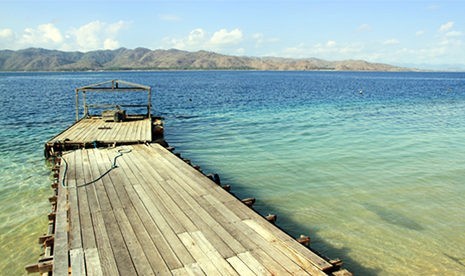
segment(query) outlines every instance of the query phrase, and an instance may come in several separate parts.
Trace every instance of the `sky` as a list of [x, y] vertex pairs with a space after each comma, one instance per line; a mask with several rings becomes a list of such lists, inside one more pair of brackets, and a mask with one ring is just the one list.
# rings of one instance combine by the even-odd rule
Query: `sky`
[[0, 49], [18, 50], [31, 47], [84, 52], [95, 50], [124, 48], [175, 49], [191, 51], [205, 50], [231, 55], [264, 57], [268, 56], [298, 58], [317, 58], [329, 60], [361, 59], [371, 62], [376, 62], [427, 69], [454, 69], [465, 70], [465, 0], [439, 0], [435, 1], [417, 0], [357, 0], [290, 0], [286, 1], [270, 0], [115, 0], [80, 0], [0, 0]]

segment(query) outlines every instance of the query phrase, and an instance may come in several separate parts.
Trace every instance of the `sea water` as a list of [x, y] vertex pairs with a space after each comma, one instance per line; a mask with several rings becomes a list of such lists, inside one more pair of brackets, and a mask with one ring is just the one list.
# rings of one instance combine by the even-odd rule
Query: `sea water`
[[254, 208], [264, 215], [274, 213], [278, 215], [278, 225], [294, 237], [304, 234], [311, 236], [311, 247], [323, 255], [343, 260], [347, 269], [359, 275], [414, 275], [418, 274], [457, 275], [465, 274], [465, 127], [465, 73], [309, 72], [215, 71], [161, 71], [154, 72], [9, 73], [0, 73], [0, 172], [0, 272], [8, 274], [22, 274], [24, 265], [36, 262], [41, 251], [36, 238], [46, 232], [46, 214], [51, 210], [47, 198], [51, 195], [49, 169], [43, 157], [43, 143], [72, 123], [74, 119], [74, 88], [111, 79], [120, 79], [152, 86], [154, 113], [165, 118], [165, 134], [168, 142], [205, 171], [219, 174], [223, 184], [230, 184], [237, 197], [256, 197]]

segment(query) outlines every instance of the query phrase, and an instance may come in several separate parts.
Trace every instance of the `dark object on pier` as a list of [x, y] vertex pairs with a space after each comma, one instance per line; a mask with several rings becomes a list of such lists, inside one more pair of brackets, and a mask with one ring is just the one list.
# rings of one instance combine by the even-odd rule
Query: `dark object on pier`
[[277, 215], [275, 214], [270, 214], [266, 216], [265, 215], [266, 220], [273, 224], [275, 224], [275, 223], [277, 219]]
[[249, 207], [252, 207], [256, 200], [255, 198], [246, 198], [244, 199], [243, 199], [240, 201]]

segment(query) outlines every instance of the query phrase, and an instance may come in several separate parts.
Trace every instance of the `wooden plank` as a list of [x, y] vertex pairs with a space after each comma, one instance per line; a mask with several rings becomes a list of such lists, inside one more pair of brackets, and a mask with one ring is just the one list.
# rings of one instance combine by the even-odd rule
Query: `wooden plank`
[[[87, 275], [92, 276], [99, 276], [103, 275], [102, 266], [100, 262], [100, 259], [99, 254], [97, 248], [89, 248], [84, 250], [84, 254], [86, 267], [86, 271]], [[75, 274], [78, 275], [80, 274]], [[117, 274], [112, 274], [115, 275]]]
[[205, 275], [205, 272], [203, 271], [198, 263], [193, 263], [186, 266], [185, 267], [186, 271], [188, 275], [197, 276]]
[[[144, 213], [137, 213], [135, 205], [131, 200], [127, 190], [132, 190], [131, 179], [135, 179], [135, 176], [131, 175], [132, 172], [129, 169], [125, 161], [131, 157], [128, 152], [118, 159], [118, 169], [113, 170], [112, 174], [122, 181], [119, 185], [115, 185], [115, 189], [122, 206], [124, 206], [124, 211], [134, 232], [132, 235], [137, 238], [138, 242], [142, 247], [142, 249], [152, 268], [156, 274], [164, 274], [168, 273], [168, 269], [155, 245], [152, 240], [140, 217]], [[136, 201], [140, 201], [138, 197]]]
[[[96, 253], [101, 274], [113, 273], [122, 274], [155, 274], [172, 272], [193, 275], [208, 273], [235, 274], [233, 273], [263, 275], [293, 273], [324, 274], [312, 262], [310, 257], [314, 255], [302, 250], [302, 246], [276, 227], [270, 225], [259, 215], [255, 213], [197, 171], [158, 145], [150, 146], [136, 145], [131, 152], [117, 159], [118, 167], [98, 181], [87, 186], [75, 188], [80, 183], [96, 179], [110, 168], [119, 148], [107, 149], [78, 150], [70, 156], [75, 164], [68, 174], [77, 178], [69, 183], [70, 209], [70, 225], [79, 224], [72, 219], [80, 222], [81, 227], [80, 231], [70, 228], [70, 237], [79, 236], [82, 240], [70, 238], [70, 243], [78, 249], [80, 244]], [[76, 265], [75, 271], [82, 270], [77, 251], [73, 251], [71, 266]], [[84, 249], [85, 269], [88, 265], [88, 250]], [[85, 230], [86, 221], [92, 228]], [[91, 247], [92, 239], [97, 248]], [[139, 126], [145, 125], [139, 121]], [[137, 131], [142, 128], [132, 128]], [[81, 232], [82, 236], [75, 234]]]
[[212, 214], [206, 210], [196, 200], [182, 189], [177, 183], [172, 180], [169, 180], [167, 189], [172, 189], [168, 190], [178, 202], [182, 202], [186, 205], [182, 208], [188, 217], [190, 217], [197, 227], [200, 230], [208, 236], [210, 241], [214, 244], [219, 253], [225, 258], [230, 257], [240, 252], [244, 252], [246, 250], [236, 240], [236, 239], [229, 234], [224, 228], [224, 227], [217, 222]]
[[193, 263], [181, 268], [170, 271], [173, 276], [182, 276], [186, 275], [197, 276], [205, 275], [205, 274], [197, 263]]
[[[151, 215], [153, 220], [159, 229], [165, 241], [169, 241], [168, 245], [175, 254], [179, 260], [183, 265], [179, 264], [179, 266], [172, 268], [177, 268], [194, 262], [194, 260], [187, 249], [181, 242], [174, 231], [171, 228], [168, 223], [164, 218], [162, 214], [158, 212], [157, 207], [153, 203], [151, 198], [147, 196], [146, 192], [141, 186], [137, 185], [134, 188], [148, 210]], [[162, 257], [164, 254], [162, 251]]]
[[[92, 248], [96, 248], [96, 243], [90, 210], [87, 193], [87, 187], [79, 186], [90, 180], [90, 174], [87, 168], [89, 162], [84, 150], [79, 150], [72, 152], [75, 156], [75, 164], [69, 168], [74, 169], [76, 174], [76, 178], [75, 182], [78, 202], [79, 224], [76, 221], [72, 222], [71, 237], [73, 238], [71, 244], [72, 249], [81, 247], [79, 243], [75, 238], [81, 236], [82, 247], [85, 249]], [[73, 215], [72, 219], [74, 219]]]
[[[215, 219], [221, 219], [223, 225], [227, 227], [231, 220], [238, 222], [239, 218], [221, 204], [222, 202], [216, 196], [220, 195], [221, 199], [226, 202], [233, 200], [238, 202], [236, 199], [229, 195], [222, 195], [227, 192], [220, 190], [218, 190], [214, 193], [203, 192], [202, 190], [197, 190], [201, 193], [205, 193], [199, 198], [207, 200], [201, 204], [208, 207], [210, 214], [212, 210], [216, 210]], [[181, 178], [187, 178], [184, 176], [188, 174], [193, 178], [197, 178], [201, 182], [208, 187], [219, 187], [209, 181], [205, 182], [205, 179], [199, 179], [206, 177], [201, 175], [197, 175], [190, 166], [180, 164], [178, 165], [175, 163], [179, 163], [178, 159], [170, 157], [168, 153], [166, 159], [171, 160], [172, 165], [182, 169], [183, 172], [188, 172], [185, 174], [179, 174]], [[228, 228], [228, 231], [232, 231], [231, 234], [237, 239], [241, 240], [242, 245], [247, 246], [253, 244], [258, 247], [263, 246], [267, 246], [263, 240], [258, 245], [257, 243], [260, 239], [253, 241], [249, 237], [245, 237], [236, 229], [232, 228]], [[289, 265], [288, 269], [299, 271], [300, 268], [294, 263], [289, 263], [290, 260], [285, 260], [287, 257], [275, 249], [271, 247], [270, 250], [276, 254], [268, 254], [270, 258], [277, 259], [276, 262], [287, 262]], [[249, 212], [254, 212], [240, 203], [238, 207], [246, 210]], [[229, 214], [225, 217], [222, 213], [224, 212]], [[163, 152], [165, 149], [159, 149], [158, 152]], [[258, 237], [253, 233], [249, 233], [253, 236]], [[281, 231], [277, 227], [275, 231]], [[190, 185], [190, 187], [194, 187], [196, 185]], [[156, 145], [151, 146], [156, 148]], [[186, 182], [190, 180], [185, 179]]]
[[153, 138], [152, 135], [152, 130], [153, 124], [152, 126], [152, 121], [151, 119], [147, 119], [146, 124], [145, 130], [145, 134], [144, 134], [146, 138], [145, 137], [146, 141], [150, 141], [151, 142]]
[[256, 248], [248, 252], [258, 261], [265, 266], [267, 270], [272, 274], [270, 275], [287, 275], [291, 274], [292, 275], [296, 274], [300, 275], [304, 275], [308, 274], [304, 272], [294, 273], [290, 272], [284, 268], [282, 264], [278, 263], [273, 259], [265, 252], [261, 249]]
[[91, 126], [91, 119], [82, 119], [82, 120], [78, 122], [78, 123], [74, 129], [68, 133], [67, 137], [63, 137], [69, 139], [72, 141], [84, 141], [82, 138], [87, 134], [89, 133], [89, 130]]
[[69, 178], [68, 184], [69, 202], [69, 241], [70, 249], [82, 249], [83, 245], [81, 235], [81, 225], [80, 220], [78, 198], [78, 194], [76, 186], [77, 179], [82, 179], [82, 170], [77, 171], [77, 167], [83, 168], [76, 161], [76, 152], [74, 151], [70, 154], [63, 154], [62, 158], [66, 159], [68, 164], [68, 170], [69, 172], [67, 177]]
[[169, 162], [173, 168], [174, 171], [184, 172], [179, 175], [182, 179], [188, 183], [194, 182], [198, 184], [191, 187], [195, 189], [200, 196], [211, 194], [218, 198], [222, 202], [230, 200], [236, 200], [235, 198], [200, 172], [194, 169], [189, 165], [181, 160], [158, 144], [151, 144], [150, 147], [156, 152], [165, 160]]
[[277, 231], [271, 232], [266, 228], [261, 226], [260, 224], [253, 220], [245, 220], [242, 222], [246, 224], [250, 227], [271, 244], [286, 255], [290, 257], [292, 261], [299, 265], [303, 269], [313, 275], [327, 275], [323, 272], [317, 267], [307, 258], [298, 252], [287, 245], [286, 242], [279, 239], [274, 233]]
[[[110, 137], [114, 137], [114, 140], [117, 141], [121, 139], [121, 134], [124, 130], [126, 126], [127, 125], [123, 122], [119, 122], [121, 123], [114, 123], [112, 127], [112, 132]], [[107, 140], [109, 140], [108, 137]]]
[[172, 199], [170, 195], [163, 190], [163, 183], [166, 181], [160, 176], [158, 169], [150, 168], [145, 158], [139, 158], [140, 153], [138, 151], [132, 160], [134, 165], [138, 170], [139, 174], [147, 181], [147, 185], [143, 186], [148, 195], [154, 198], [154, 201], [158, 203], [157, 206], [161, 214], [163, 214], [175, 233], [181, 233], [187, 231], [195, 231], [197, 228], [192, 222], [180, 209], [176, 202]]
[[134, 265], [136, 270], [139, 275], [155, 275], [155, 273], [152, 269], [150, 264], [141, 245], [137, 239], [136, 233], [134, 232], [130, 223], [126, 215], [122, 209], [116, 209], [114, 212], [119, 226], [123, 235], [124, 240], [127, 246], [130, 253], [130, 257]]
[[[141, 245], [137, 239], [136, 235], [124, 210], [123, 211], [123, 206], [126, 208], [131, 208], [131, 206], [123, 205], [116, 191], [116, 186], [121, 186], [124, 181], [119, 175], [113, 172], [118, 171], [118, 167], [117, 167], [105, 176], [102, 180], [105, 190], [110, 201], [111, 207], [120, 231], [124, 243], [130, 255], [129, 257], [132, 261], [136, 270], [139, 274], [150, 275], [155, 275]], [[114, 150], [102, 149], [100, 150], [94, 150], [97, 163], [99, 164], [100, 172], [104, 173], [108, 171], [105, 168], [114, 163], [115, 157], [124, 158], [124, 154], [120, 156], [120, 153]], [[116, 235], [115, 243], [120, 240], [120, 236]], [[119, 247], [123, 247], [123, 243], [119, 243]], [[126, 263], [130, 260], [126, 259], [123, 263]], [[126, 249], [122, 249], [124, 253]], [[106, 162], [109, 165], [105, 165]], [[114, 247], [113, 250], [115, 252]]]
[[[135, 265], [131, 259], [129, 251], [123, 237], [117, 221], [113, 208], [112, 203], [110, 200], [108, 191], [112, 185], [109, 175], [107, 174], [99, 180], [90, 185], [95, 187], [97, 198], [100, 208], [103, 221], [105, 225], [106, 232], [105, 234], [108, 238], [119, 273], [123, 275], [136, 275], [136, 270]], [[111, 164], [102, 159], [100, 154], [102, 150], [95, 149], [89, 150], [90, 156], [94, 162], [91, 168], [92, 173], [95, 179], [106, 173]], [[113, 204], [117, 204], [116, 200]]]
[[[199, 197], [195, 198], [183, 189], [191, 187], [193, 183], [186, 183], [184, 187], [178, 181], [182, 181], [178, 179], [170, 179], [170, 177], [176, 178], [179, 174], [179, 172], [175, 170], [167, 173], [172, 175], [165, 175], [166, 183], [160, 183], [161, 188], [166, 190], [167, 194], [170, 194], [177, 203], [183, 202], [182, 208], [186, 215], [196, 224], [199, 229], [208, 234], [209, 238], [219, 250], [222, 256], [226, 258], [245, 251], [245, 249], [218, 223], [205, 207], [200, 204], [196, 201]], [[152, 158], [153, 164], [147, 163], [145, 167], [150, 167], [151, 171], [156, 170], [164, 170], [168, 168], [161, 158], [161, 160]], [[149, 155], [144, 155], [144, 160], [149, 160], [151, 156]], [[146, 149], [150, 149], [149, 147], [145, 147]]]
[[[261, 252], [260, 256], [266, 266], [271, 269], [271, 271], [282, 273], [296, 273], [302, 269], [289, 260], [287, 256], [278, 251], [270, 244], [248, 227], [243, 227], [246, 225], [239, 221], [232, 223], [227, 223], [229, 220], [227, 210], [224, 208], [225, 212], [216, 212], [215, 218], [222, 223], [229, 233], [243, 245], [247, 250]], [[210, 202], [214, 202], [214, 196], [204, 196], [210, 198], [203, 204], [207, 204]], [[210, 210], [211, 213], [216, 208], [212, 207]]]
[[[318, 267], [323, 270], [332, 266], [326, 261], [306, 248], [299, 244], [291, 237], [290, 237], [279, 229], [265, 221], [262, 217], [253, 211], [246, 207], [244, 205], [234, 198], [225, 201], [226, 196], [222, 196], [223, 199], [226, 205], [227, 204], [229, 208], [224, 208], [224, 206], [218, 205], [216, 206], [221, 206], [225, 212], [227, 212], [229, 218], [235, 217], [232, 212], [240, 216], [239, 219], [253, 218], [273, 229], [279, 237], [281, 239], [286, 241], [291, 248], [296, 251], [303, 255], [314, 263]], [[201, 196], [204, 198], [210, 198], [206, 203], [210, 203], [216, 200], [216, 204], [219, 204], [218, 200], [216, 196], [221, 193], [224, 193], [224, 191], [215, 191], [217, 192]], [[159, 151], [163, 151], [160, 148]], [[210, 194], [214, 194], [214, 197]], [[213, 205], [209, 207], [214, 207]]]
[[79, 138], [78, 136], [80, 142], [85, 142], [89, 143], [93, 141], [97, 140], [95, 136], [95, 129], [98, 128], [101, 121], [98, 119], [94, 118], [90, 118], [85, 122], [86, 126], [84, 130], [80, 135]]
[[191, 233], [191, 237], [194, 241], [209, 259], [213, 261], [214, 264], [218, 270], [223, 275], [238, 275], [228, 262], [224, 259], [216, 249], [206, 238], [200, 230], [195, 232]]
[[132, 127], [134, 126], [134, 122], [130, 122], [132, 123], [125, 124], [125, 126], [119, 134], [118, 139], [118, 140], [125, 141], [133, 140], [138, 141], [132, 138], [131, 135], [133, 132]]
[[65, 178], [66, 169], [67, 165], [63, 160], [60, 166], [58, 191], [56, 212], [55, 221], [55, 235], [53, 249], [53, 270], [52, 270], [55, 275], [64, 275], [68, 273], [69, 264], [68, 261], [68, 223], [67, 212], [68, 214], [67, 205], [67, 188], [62, 186], [63, 181], [66, 186], [68, 182], [68, 178]]
[[[145, 194], [139, 194], [137, 190], [141, 191], [140, 183], [141, 179], [134, 174], [130, 165], [126, 163], [124, 159], [120, 161], [122, 166], [126, 167], [125, 172], [127, 176], [125, 188], [129, 198], [133, 204], [137, 213], [140, 217], [143, 224], [157, 250], [156, 252], [160, 257], [161, 261], [158, 259], [149, 259], [161, 263], [151, 267], [160, 269], [164, 266], [168, 266], [169, 269], [174, 269], [182, 267], [183, 265], [169, 243], [163, 235], [155, 222], [158, 218], [154, 218], [150, 212], [144, 204], [144, 201], [151, 201], [151, 199], [147, 198]], [[191, 263], [195, 261], [190, 257], [192, 261]]]
[[[114, 257], [106, 227], [100, 207], [97, 194], [96, 186], [102, 185], [101, 181], [97, 181], [96, 183], [84, 186], [86, 191], [89, 207], [91, 214], [93, 229], [94, 230], [98, 253], [103, 274], [108, 275], [115, 275], [119, 273], [116, 261]], [[84, 153], [83, 160], [87, 161], [85, 173], [86, 179], [93, 180], [99, 176], [99, 173], [90, 161], [91, 159], [94, 163], [92, 151], [88, 150], [81, 150]]]
[[81, 248], [78, 248], [70, 250], [70, 258], [71, 274], [74, 275], [87, 275], [85, 267], [84, 252], [85, 251]]
[[265, 229], [269, 232], [272, 232], [274, 236], [280, 240], [287, 248], [296, 254], [307, 259], [315, 266], [319, 268], [320, 270], [324, 270], [332, 268], [332, 264], [316, 254], [306, 247], [295, 241], [296, 240], [284, 232], [280, 230], [276, 231], [277, 229], [276, 227], [268, 222], [259, 215], [254, 212], [254, 213], [250, 215], [251, 219], [261, 227]]
[[236, 256], [234, 256], [227, 259], [228, 263], [236, 270], [239, 275], [249, 275], [247, 276], [253, 275], [257, 275], [245, 264], [244, 264], [242, 260]]
[[178, 235], [183, 244], [184, 244], [189, 251], [202, 269], [208, 276], [208, 274], [215, 275], [222, 275], [220, 270], [219, 272], [211, 259], [201, 250], [199, 246], [189, 233], [185, 232]]
[[63, 141], [66, 139], [71, 142], [82, 143], [91, 143], [94, 141], [101, 141], [106, 143], [121, 142], [138, 142], [151, 141], [151, 120], [148, 118], [139, 120], [118, 122], [106, 122], [99, 117], [93, 117], [80, 120], [64, 131], [49, 141], [50, 144], [54, 141]]
[[188, 275], [188, 273], [185, 267], [182, 267], [171, 271], [171, 274], [174, 276], [181, 276]]
[[245, 252], [237, 255], [241, 260], [249, 269], [253, 271], [254, 274], [259, 275], [272, 275], [258, 260], [254, 258], [250, 252]]

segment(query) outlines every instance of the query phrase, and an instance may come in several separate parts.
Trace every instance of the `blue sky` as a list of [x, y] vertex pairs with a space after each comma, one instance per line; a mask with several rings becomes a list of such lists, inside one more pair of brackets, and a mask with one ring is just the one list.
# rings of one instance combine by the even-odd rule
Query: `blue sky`
[[465, 1], [459, 0], [424, 1], [420, 0], [391, 1], [367, 0], [354, 1], [332, 0], [323, 1], [301, 0], [278, 1], [274, 0], [241, 0], [237, 1], [219, 0], [190, 1], [122, 0], [111, 1], [105, 0], [60, 1], [34, 0], [0, 0], [0, 49], [14, 50], [33, 47], [71, 51], [145, 47], [151, 49], [166, 49], [175, 48], [188, 51], [207, 50], [225, 54], [251, 56], [273, 56], [299, 58], [313, 57], [330, 60], [360, 59], [397, 65], [436, 69], [456, 68], [465, 70]]

